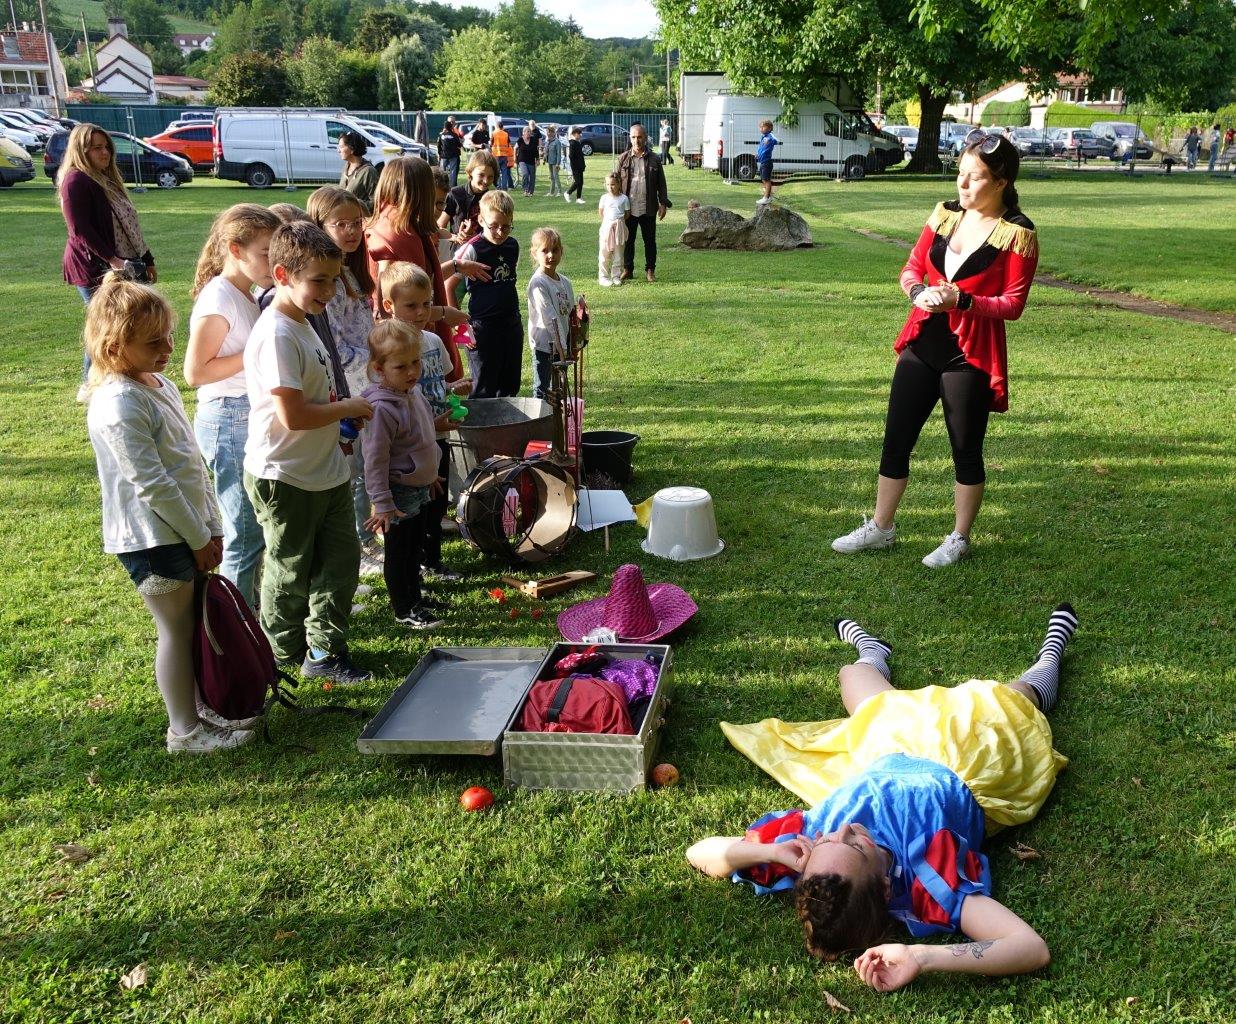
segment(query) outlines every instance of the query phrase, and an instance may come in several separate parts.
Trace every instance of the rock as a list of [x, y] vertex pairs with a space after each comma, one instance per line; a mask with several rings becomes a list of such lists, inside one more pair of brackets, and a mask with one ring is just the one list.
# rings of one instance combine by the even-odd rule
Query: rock
[[802, 217], [784, 207], [768, 205], [758, 207], [754, 216], [748, 220], [728, 210], [713, 206], [703, 206], [688, 210], [688, 225], [679, 240], [689, 247], [701, 249], [732, 249], [750, 251], [781, 251], [814, 246], [809, 227]]

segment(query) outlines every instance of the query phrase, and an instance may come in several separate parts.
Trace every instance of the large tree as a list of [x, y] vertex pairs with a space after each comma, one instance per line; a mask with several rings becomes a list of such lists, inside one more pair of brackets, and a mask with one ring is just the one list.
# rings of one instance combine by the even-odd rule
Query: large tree
[[[423, 109], [428, 101], [428, 95], [434, 69], [434, 56], [418, 34], [393, 39], [382, 52], [380, 57], [378, 83], [378, 98], [381, 109], [392, 110], [398, 108], [401, 94], [405, 111]], [[396, 83], [396, 70], [399, 77]]]
[[595, 101], [601, 92], [594, 47], [578, 33], [543, 44], [536, 49], [529, 64], [529, 76], [530, 106], [540, 110], [570, 108]]
[[388, 45], [390, 41], [408, 33], [408, 14], [400, 8], [391, 7], [369, 8], [362, 15], [352, 39], [352, 45], [363, 52], [378, 54]]
[[342, 47], [334, 40], [321, 36], [308, 39], [302, 44], [295, 58], [287, 62], [287, 71], [293, 87], [296, 102], [309, 106], [326, 107], [340, 105], [345, 76], [342, 58]]
[[455, 34], [447, 44], [438, 60], [439, 72], [431, 90], [430, 101], [436, 110], [518, 110], [527, 107], [529, 95], [527, 62], [508, 36], [491, 28], [473, 27]]
[[288, 75], [282, 63], [278, 58], [255, 52], [243, 52], [227, 56], [220, 64], [210, 94], [210, 101], [217, 106], [281, 106], [286, 102], [290, 89]]

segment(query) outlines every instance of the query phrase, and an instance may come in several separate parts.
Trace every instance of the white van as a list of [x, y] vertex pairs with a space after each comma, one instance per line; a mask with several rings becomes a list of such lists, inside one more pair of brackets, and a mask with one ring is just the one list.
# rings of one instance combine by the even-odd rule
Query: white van
[[333, 183], [338, 181], [342, 166], [337, 147], [340, 136], [346, 131], [355, 131], [368, 142], [367, 157], [379, 170], [387, 158], [401, 155], [404, 151], [399, 145], [382, 140], [341, 111], [331, 111], [266, 108], [219, 108], [215, 116], [215, 174], [218, 178], [245, 182], [254, 188], [266, 188], [281, 181], [304, 183]]
[[726, 179], [755, 180], [758, 170], [755, 156], [760, 137], [759, 122], [765, 118], [774, 121], [774, 133], [781, 142], [773, 152], [774, 166], [784, 173], [842, 174], [851, 179], [861, 178], [869, 171], [880, 171], [904, 157], [899, 141], [878, 131], [862, 111], [844, 111], [829, 101], [799, 105], [797, 123], [791, 127], [777, 122], [784, 108], [777, 99], [724, 93], [708, 98], [703, 131], [702, 167], [720, 172]]

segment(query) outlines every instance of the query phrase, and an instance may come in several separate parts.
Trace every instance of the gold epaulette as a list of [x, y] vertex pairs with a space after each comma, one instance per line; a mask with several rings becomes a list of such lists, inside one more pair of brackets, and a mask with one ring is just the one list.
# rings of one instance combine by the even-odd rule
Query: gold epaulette
[[950, 235], [959, 222], [963, 212], [948, 209], [944, 202], [938, 202], [927, 222], [927, 226], [937, 233], [944, 235]]
[[1000, 250], [1011, 251], [1027, 258], [1038, 256], [1037, 234], [1034, 229], [1016, 225], [1002, 219], [988, 238], [988, 243]]

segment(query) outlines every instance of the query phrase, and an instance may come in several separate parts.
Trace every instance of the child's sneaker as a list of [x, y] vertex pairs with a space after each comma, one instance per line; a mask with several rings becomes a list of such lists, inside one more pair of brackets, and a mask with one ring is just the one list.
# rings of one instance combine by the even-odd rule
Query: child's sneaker
[[929, 567], [945, 567], [956, 563], [969, 556], [970, 552], [970, 544], [967, 538], [953, 530], [936, 549], [923, 558], [922, 563]]
[[576, 203], [580, 205], [584, 205], [585, 201], [581, 198], [576, 199]]
[[443, 619], [423, 602], [402, 616], [396, 616], [395, 621], [399, 624], [415, 630], [430, 630], [443, 626]]
[[168, 753], [205, 754], [234, 749], [252, 742], [256, 737], [256, 732], [248, 730], [219, 730], [202, 720], [196, 728], [189, 733], [181, 735], [175, 734], [169, 726], [166, 736], [166, 746]]
[[327, 654], [320, 658], [314, 658], [311, 654], [307, 654], [301, 667], [302, 675], [307, 678], [328, 679], [341, 686], [355, 685], [373, 679], [373, 673], [363, 669], [352, 662], [346, 650], [336, 655]]
[[361, 551], [359, 573], [360, 577], [383, 575], [384, 550], [376, 541], [370, 541], [361, 545]]
[[610, 287], [615, 283], [606, 278], [602, 278], [598, 277], [598, 284], [603, 287]]
[[832, 549], [840, 553], [853, 553], [865, 550], [887, 549], [892, 547], [895, 541], [896, 529], [895, 525], [886, 530], [879, 527], [873, 519], [869, 521], [864, 515], [863, 524], [848, 534], [837, 538], [831, 544]]
[[261, 715], [235, 720], [227, 719], [199, 701], [197, 711], [199, 719], [215, 729], [232, 732], [252, 730], [261, 723], [262, 719]]
[[441, 565], [434, 566], [421, 565], [422, 580], [435, 582], [452, 583], [462, 581], [464, 576]]
[[569, 193], [563, 196], [564, 200], [568, 203], [572, 202], [571, 201]]

